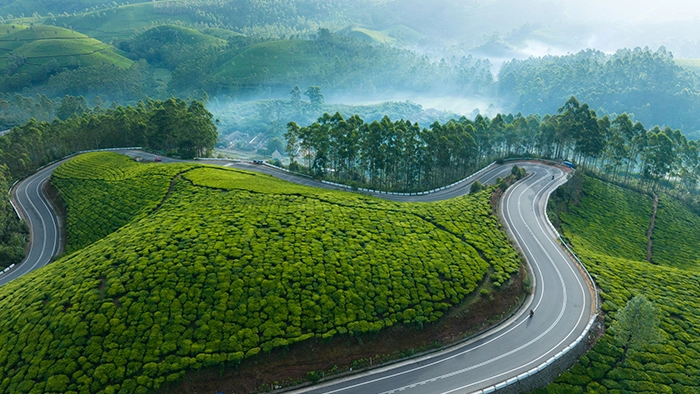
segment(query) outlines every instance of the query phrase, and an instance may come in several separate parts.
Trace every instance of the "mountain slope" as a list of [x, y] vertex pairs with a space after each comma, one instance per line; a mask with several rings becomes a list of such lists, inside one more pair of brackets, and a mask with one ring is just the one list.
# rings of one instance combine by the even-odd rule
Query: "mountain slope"
[[[94, 227], [96, 220], [108, 219], [117, 231], [43, 268], [0, 288], [0, 364], [3, 375], [0, 392], [61, 392], [72, 391], [141, 393], [182, 378], [185, 372], [207, 366], [232, 364], [265, 351], [310, 339], [375, 332], [395, 324], [424, 324], [438, 319], [450, 306], [459, 302], [485, 278], [497, 287], [519, 271], [519, 259], [491, 212], [488, 192], [433, 204], [398, 204], [342, 192], [326, 191], [289, 184], [261, 174], [192, 164], [137, 164], [117, 154], [90, 154], [59, 167], [54, 182], [67, 204], [69, 225], [84, 231]], [[121, 218], [115, 208], [128, 203], [133, 207], [143, 198], [142, 209], [127, 209]]]
[[648, 344], [637, 350], [631, 349], [623, 362], [624, 346], [615, 341], [613, 330], [609, 329], [589, 353], [540, 393], [577, 392], [681, 393], [700, 391], [700, 376], [697, 372], [700, 367], [700, 288], [696, 285], [700, 279], [697, 262], [688, 257], [697, 249], [694, 238], [686, 236], [695, 231], [698, 217], [676, 202], [667, 201], [657, 218], [658, 227], [654, 233], [654, 250], [659, 256], [652, 259], [660, 265], [645, 262], [646, 246], [644, 236], [651, 219], [651, 197], [593, 179], [585, 177], [579, 206], [570, 206], [569, 214], [561, 215], [563, 235], [572, 241], [573, 248], [597, 282], [603, 302], [602, 309], [609, 314], [605, 325], [610, 328], [618, 310], [636, 295], [643, 295], [655, 304], [660, 318], [661, 342]]
[[74, 68], [80, 66], [91, 66], [107, 64], [122, 68], [129, 68], [133, 62], [114, 51], [112, 47], [91, 37], [60, 27], [38, 25], [34, 26], [0, 25], [0, 38], [0, 67], [6, 67], [11, 63], [17, 64], [11, 71], [16, 74], [29, 73], [36, 79], [46, 79], [48, 74], [64, 68]]

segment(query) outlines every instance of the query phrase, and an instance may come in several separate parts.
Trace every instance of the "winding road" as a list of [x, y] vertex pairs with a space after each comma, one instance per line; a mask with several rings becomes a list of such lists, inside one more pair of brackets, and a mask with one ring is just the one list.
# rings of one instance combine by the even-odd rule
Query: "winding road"
[[48, 264], [58, 253], [60, 249], [60, 228], [57, 216], [44, 194], [44, 186], [59, 163], [56, 163], [40, 170], [36, 173], [18, 183], [12, 191], [13, 197], [13, 204], [30, 227], [30, 240], [28, 254], [22, 262], [6, 273], [0, 276], [0, 285], [3, 285], [25, 274]]
[[[496, 327], [464, 343], [441, 351], [347, 377], [292, 391], [294, 393], [382, 393], [407, 393], [436, 394], [486, 392], [505, 381], [529, 374], [576, 341], [587, 328], [595, 311], [592, 305], [593, 299], [584, 275], [558, 243], [554, 231], [546, 218], [546, 203], [550, 192], [566, 181], [565, 172], [556, 167], [532, 162], [518, 162], [530, 173], [525, 179], [510, 187], [505, 194], [501, 206], [501, 214], [508, 230], [530, 263], [534, 277], [534, 291], [526, 301], [526, 307]], [[59, 249], [59, 228], [56, 216], [45, 198], [41, 188], [59, 162], [40, 171], [16, 185], [13, 195], [20, 211], [31, 227], [31, 245], [29, 253], [24, 262], [0, 277], [0, 285], [47, 264]], [[468, 193], [472, 182], [492, 183], [497, 177], [503, 177], [511, 171], [512, 163], [490, 166], [469, 180], [447, 189], [426, 195], [406, 196], [374, 194], [379, 197], [397, 201], [434, 201], [447, 199]], [[217, 164], [262, 172], [287, 180], [312, 186], [336, 188], [310, 179], [297, 177], [270, 167], [239, 162], [217, 162]], [[136, 151], [126, 151], [126, 155], [140, 155], [151, 161], [154, 156]], [[531, 308], [537, 312], [531, 318], [527, 312]]]

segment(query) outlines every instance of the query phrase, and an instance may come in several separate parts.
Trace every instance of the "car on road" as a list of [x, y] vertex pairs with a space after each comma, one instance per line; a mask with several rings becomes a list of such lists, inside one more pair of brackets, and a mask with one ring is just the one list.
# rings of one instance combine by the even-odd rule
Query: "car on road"
[[253, 164], [263, 164], [263, 160], [253, 160]]
[[156, 157], [154, 161], [156, 162], [160, 162], [163, 160], [159, 157]]

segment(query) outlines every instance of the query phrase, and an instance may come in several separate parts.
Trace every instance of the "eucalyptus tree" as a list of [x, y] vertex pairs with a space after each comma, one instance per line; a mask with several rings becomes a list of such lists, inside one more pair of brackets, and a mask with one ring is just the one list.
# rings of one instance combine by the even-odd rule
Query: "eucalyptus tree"
[[659, 181], [667, 176], [671, 172], [672, 168], [675, 163], [674, 144], [671, 138], [656, 126], [650, 133], [648, 139], [648, 146], [644, 153], [644, 159], [645, 163], [642, 169], [642, 178], [650, 184], [658, 187]]

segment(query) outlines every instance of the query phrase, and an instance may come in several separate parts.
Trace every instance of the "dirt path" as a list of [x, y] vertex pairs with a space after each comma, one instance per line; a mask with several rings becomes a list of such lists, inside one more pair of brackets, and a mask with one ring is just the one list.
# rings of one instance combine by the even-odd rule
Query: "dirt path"
[[647, 246], [647, 258], [646, 258], [648, 262], [652, 263], [652, 242], [653, 244], [652, 238], [653, 232], [655, 225], [655, 221], [657, 213], [658, 207], [658, 196], [654, 194], [654, 201], [653, 212], [649, 229], [648, 228], [647, 237], [648, 241]]

